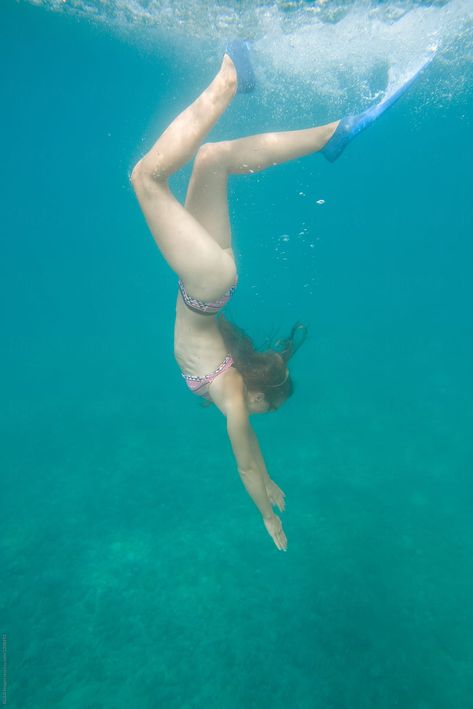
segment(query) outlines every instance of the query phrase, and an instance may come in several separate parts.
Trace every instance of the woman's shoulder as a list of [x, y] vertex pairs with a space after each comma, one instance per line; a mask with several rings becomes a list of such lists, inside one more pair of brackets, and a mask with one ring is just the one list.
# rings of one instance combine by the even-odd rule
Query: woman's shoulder
[[237, 410], [247, 411], [245, 391], [245, 385], [242, 377], [238, 370], [232, 367], [214, 380], [209, 388], [209, 394], [212, 400], [225, 416], [230, 410]]

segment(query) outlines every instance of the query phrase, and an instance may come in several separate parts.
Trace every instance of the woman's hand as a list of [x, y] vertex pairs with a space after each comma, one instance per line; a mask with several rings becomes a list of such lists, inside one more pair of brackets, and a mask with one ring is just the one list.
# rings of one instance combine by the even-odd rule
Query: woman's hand
[[278, 549], [281, 550], [287, 551], [287, 539], [283, 529], [282, 524], [280, 518], [276, 515], [271, 516], [273, 517], [267, 518], [263, 518], [264, 523], [268, 532], [274, 541]]
[[272, 505], [277, 507], [282, 513], [285, 509], [285, 500], [284, 502], [285, 493], [271, 480], [265, 484], [266, 491], [269, 499]]

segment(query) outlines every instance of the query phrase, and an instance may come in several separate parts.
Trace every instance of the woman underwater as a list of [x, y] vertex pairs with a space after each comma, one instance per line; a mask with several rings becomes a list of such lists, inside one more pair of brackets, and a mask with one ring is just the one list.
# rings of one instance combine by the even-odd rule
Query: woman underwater
[[[264, 413], [278, 409], [292, 393], [293, 388], [287, 364], [291, 356], [304, 339], [305, 329], [297, 324], [279, 349], [256, 352], [249, 337], [223, 317], [216, 317], [231, 297], [237, 284], [237, 272], [232, 245], [227, 194], [228, 175], [253, 173], [321, 150], [329, 161], [335, 160], [354, 136], [372, 122], [401, 95], [417, 76], [420, 70], [410, 77], [397, 92], [363, 113], [321, 126], [302, 130], [262, 134], [230, 141], [203, 144], [206, 136], [229, 105], [237, 92], [250, 92], [255, 86], [247, 43], [237, 40], [228, 44], [219, 72], [202, 94], [173, 121], [132, 171], [131, 180], [145, 218], [158, 247], [168, 264], [179, 277], [174, 339], [175, 356], [187, 385], [192, 392], [213, 402], [226, 418], [227, 431], [242, 482], [262, 515], [265, 527], [279, 550], [287, 551], [287, 541], [280, 518], [273, 511], [273, 504], [282, 512], [285, 508], [285, 494], [269, 476], [255, 433], [249, 421], [250, 415]], [[194, 163], [184, 206], [179, 203], [169, 189], [168, 178], [195, 156]]]

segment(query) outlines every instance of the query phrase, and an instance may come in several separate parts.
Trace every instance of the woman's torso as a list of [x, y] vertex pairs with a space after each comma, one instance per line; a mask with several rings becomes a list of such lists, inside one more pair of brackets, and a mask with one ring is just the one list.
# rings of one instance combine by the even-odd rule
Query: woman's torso
[[174, 354], [180, 368], [183, 373], [194, 376], [202, 376], [215, 370], [229, 353], [226, 347], [214, 315], [205, 315], [192, 311], [183, 301], [180, 293], [178, 291], [176, 306], [176, 316], [174, 334]]

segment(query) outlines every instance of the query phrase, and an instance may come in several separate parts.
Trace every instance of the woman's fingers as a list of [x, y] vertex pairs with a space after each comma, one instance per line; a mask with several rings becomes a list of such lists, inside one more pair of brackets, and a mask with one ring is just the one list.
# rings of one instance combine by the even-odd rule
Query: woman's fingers
[[287, 541], [282, 525], [280, 518], [276, 515], [272, 515], [274, 516], [268, 519], [263, 518], [266, 528], [273, 540], [279, 550], [287, 551]]
[[266, 490], [270, 501], [273, 506], [277, 506], [282, 513], [285, 509], [285, 502], [284, 500], [285, 494], [272, 480], [270, 485], [267, 486]]
[[282, 525], [280, 522], [280, 530], [275, 533], [273, 538], [276, 543], [279, 550], [283, 550], [286, 551], [287, 545], [287, 540], [286, 536], [282, 527]]
[[285, 535], [283, 531], [280, 532], [280, 533], [276, 535], [276, 542], [279, 550], [283, 550], [286, 551], [287, 549], [287, 540]]
[[280, 495], [278, 495], [275, 499], [273, 504], [276, 504], [280, 511], [283, 512], [285, 508], [285, 503], [284, 498]]

